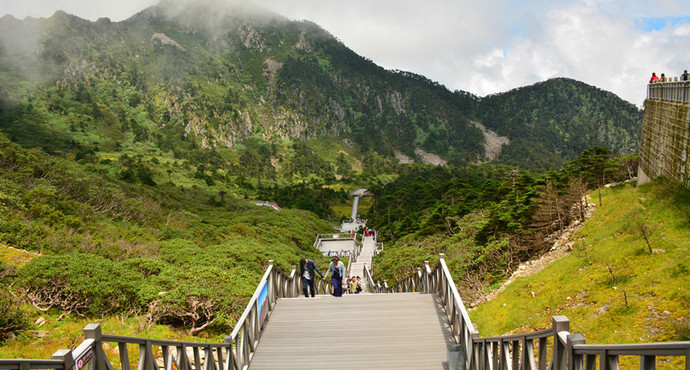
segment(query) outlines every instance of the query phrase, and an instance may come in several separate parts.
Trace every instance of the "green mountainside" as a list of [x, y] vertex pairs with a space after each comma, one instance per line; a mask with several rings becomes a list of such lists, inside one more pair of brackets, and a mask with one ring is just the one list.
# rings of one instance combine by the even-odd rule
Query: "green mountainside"
[[[397, 152], [414, 159], [418, 148], [458, 165], [489, 161], [484, 149], [485, 139], [476, 121], [510, 140], [498, 161], [531, 169], [554, 168], [596, 144], [613, 149], [616, 154], [628, 154], [637, 150], [642, 112], [613, 95], [574, 80], [558, 79], [482, 99], [462, 91], [453, 92], [427, 78], [407, 72], [385, 70], [353, 52], [321, 28], [309, 21], [293, 21], [265, 11], [237, 7], [221, 8], [205, 5], [181, 5], [171, 0], [145, 10], [120, 23], [103, 18], [93, 23], [59, 11], [48, 19], [27, 19], [21, 22], [8, 15], [0, 19], [0, 129], [14, 141], [26, 147], [39, 147], [48, 152], [74, 152], [81, 156], [91, 153], [124, 151], [143, 142], [176, 156], [240, 172], [248, 161], [255, 172], [267, 177], [287, 177], [298, 164], [289, 165], [293, 152], [281, 149], [281, 143], [339, 138], [341, 147], [353, 149], [339, 161], [350, 165], [372, 154], [393, 163]], [[316, 153], [325, 168], [337, 167], [338, 159]], [[250, 136], [260, 139], [252, 149], [242, 146]], [[324, 172], [317, 168], [298, 168], [303, 172]]]
[[[564, 158], [570, 160], [585, 150], [595, 146], [605, 147], [620, 155], [631, 154], [638, 151], [641, 134], [641, 121], [642, 113], [630, 103], [623, 101], [613, 94], [571, 79], [557, 78], [529, 86], [518, 88], [505, 93], [488, 96], [482, 99], [476, 115], [486, 127], [512, 140], [512, 144], [506, 147], [499, 158], [501, 163], [537, 170], [545, 168], [556, 168], [550, 163], [559, 163]], [[524, 158], [529, 158], [531, 164], [525, 163]]]
[[553, 238], [575, 222], [583, 222], [586, 212], [585, 197], [589, 189], [596, 189], [606, 183], [631, 180], [638, 165], [637, 156], [613, 157], [611, 151], [595, 146], [557, 170], [544, 173], [531, 173], [500, 165], [486, 164], [481, 166], [420, 168], [412, 167], [403, 169], [395, 180], [369, 187], [374, 199], [368, 213], [368, 225], [379, 231], [378, 235], [387, 241], [386, 248], [374, 259], [375, 276], [391, 283], [406, 277], [426, 260], [436, 263], [439, 253], [444, 253], [459, 290], [465, 299], [474, 299], [483, 294], [486, 289], [502, 282], [522, 263], [541, 255], [551, 248]]

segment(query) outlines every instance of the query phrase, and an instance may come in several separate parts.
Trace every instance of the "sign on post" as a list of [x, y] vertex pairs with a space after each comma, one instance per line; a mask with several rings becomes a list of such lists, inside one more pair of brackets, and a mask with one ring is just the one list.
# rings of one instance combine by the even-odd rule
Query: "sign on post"
[[91, 347], [90, 347], [85, 351], [77, 358], [75, 362], [76, 368], [78, 370], [80, 370], [88, 365], [90, 361], [94, 358], [93, 348]]

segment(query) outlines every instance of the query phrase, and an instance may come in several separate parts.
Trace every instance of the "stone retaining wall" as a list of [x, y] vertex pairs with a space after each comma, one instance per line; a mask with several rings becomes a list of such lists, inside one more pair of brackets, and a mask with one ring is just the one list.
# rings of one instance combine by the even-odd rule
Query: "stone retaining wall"
[[680, 182], [690, 188], [690, 157], [689, 153], [690, 141], [690, 105], [666, 101], [647, 99], [645, 103], [640, 156], [640, 166], [638, 170], [638, 186], [662, 175]]

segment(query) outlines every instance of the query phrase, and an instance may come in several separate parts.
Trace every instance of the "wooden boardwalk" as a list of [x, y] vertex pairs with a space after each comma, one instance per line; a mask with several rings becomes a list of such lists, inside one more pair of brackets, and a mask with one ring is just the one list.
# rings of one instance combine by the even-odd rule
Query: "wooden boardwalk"
[[251, 369], [447, 369], [447, 344], [451, 340], [444, 313], [433, 295], [414, 293], [370, 294], [346, 295], [340, 298], [325, 296], [310, 298], [281, 299], [269, 319], [256, 352], [250, 364]]

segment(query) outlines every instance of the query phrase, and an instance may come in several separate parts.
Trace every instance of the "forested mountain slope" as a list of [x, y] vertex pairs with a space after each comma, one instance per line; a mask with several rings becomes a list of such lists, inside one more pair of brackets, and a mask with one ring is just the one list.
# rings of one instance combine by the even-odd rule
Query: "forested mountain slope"
[[[611, 93], [572, 79], [558, 78], [512, 90], [508, 92], [489, 96], [481, 99], [477, 113], [478, 119], [488, 128], [511, 139], [511, 145], [507, 146], [498, 160], [502, 163], [534, 169], [555, 168], [554, 164], [565, 159], [569, 160], [585, 150], [595, 146], [605, 147], [620, 155], [631, 154], [638, 151], [641, 134], [642, 112], [632, 104], [623, 100]], [[525, 163], [528, 158], [530, 163]]]
[[[10, 16], [0, 18], [0, 130], [25, 147], [39, 147], [48, 152], [63, 151], [85, 154], [128, 150], [139, 142], [173, 153], [177, 156], [241, 173], [240, 164], [250, 163], [253, 174], [268, 177], [282, 176], [295, 167], [293, 147], [280, 143], [336, 136], [354, 151], [343, 162], [351, 167], [368, 152], [393, 160], [397, 151], [413, 159], [423, 151], [433, 153], [456, 165], [486, 161], [482, 131], [473, 122], [479, 122], [509, 139], [502, 162], [513, 164], [518, 153], [521, 166], [548, 168], [575, 157], [584, 149], [598, 144], [624, 154], [635, 150], [639, 141], [633, 133], [639, 131], [642, 116], [633, 106], [597, 89], [572, 80], [561, 79], [481, 99], [463, 91], [452, 92], [437, 83], [411, 73], [385, 70], [355, 53], [318, 26], [308, 21], [291, 21], [278, 15], [249, 8], [181, 4], [169, 1], [147, 9], [120, 23], [103, 18], [94, 23], [60, 12], [47, 19], [17, 20]], [[322, 172], [337, 167], [336, 158], [307, 151], [306, 156], [317, 157], [316, 166], [298, 169], [302, 172]], [[244, 145], [249, 137], [257, 138], [252, 145]]]

